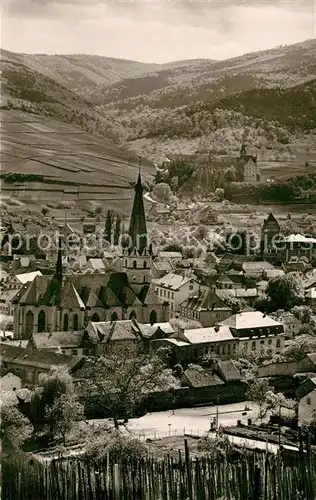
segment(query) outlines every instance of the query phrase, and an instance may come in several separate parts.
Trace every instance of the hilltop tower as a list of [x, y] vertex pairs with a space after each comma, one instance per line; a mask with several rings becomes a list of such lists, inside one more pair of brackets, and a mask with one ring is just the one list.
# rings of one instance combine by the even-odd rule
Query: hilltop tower
[[151, 280], [151, 265], [152, 261], [151, 252], [151, 248], [149, 244], [147, 230], [146, 221], [143, 198], [143, 187], [141, 179], [140, 167], [138, 177], [134, 190], [135, 192], [129, 228], [129, 248], [125, 249], [123, 253], [123, 262], [122, 269], [128, 276], [131, 283], [149, 283]]

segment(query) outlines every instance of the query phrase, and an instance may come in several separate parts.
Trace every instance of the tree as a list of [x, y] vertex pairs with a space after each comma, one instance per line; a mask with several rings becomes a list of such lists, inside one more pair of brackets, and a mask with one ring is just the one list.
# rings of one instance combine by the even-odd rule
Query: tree
[[112, 231], [114, 216], [114, 214], [112, 210], [108, 210], [107, 212], [105, 224], [105, 237], [106, 241], [111, 242], [112, 235]]
[[172, 191], [169, 185], [165, 183], [158, 183], [160, 184], [156, 184], [153, 190], [153, 193], [159, 202], [165, 203], [169, 203], [172, 197]]
[[117, 214], [115, 221], [114, 238], [114, 245], [118, 245], [119, 240], [121, 233], [121, 218], [119, 214]]
[[73, 393], [65, 393], [55, 398], [53, 404], [46, 408], [45, 417], [47, 426], [51, 435], [63, 437], [62, 438], [65, 445], [66, 433], [72, 429], [74, 422], [82, 420], [84, 418], [83, 405], [77, 401], [77, 396]]
[[306, 357], [306, 355], [311, 353], [316, 352], [316, 337], [308, 335], [301, 335], [289, 341], [286, 347], [283, 352], [284, 357], [288, 360], [297, 362], [301, 360]]
[[66, 432], [71, 428], [75, 421], [82, 418], [83, 414], [82, 406], [78, 402], [75, 394], [71, 376], [64, 367], [52, 367], [49, 373], [41, 376], [39, 382], [39, 386], [34, 392], [31, 399], [30, 412], [30, 417], [36, 432], [45, 432], [52, 436], [62, 436], [64, 441]]
[[15, 448], [20, 448], [26, 440], [31, 434], [31, 425], [29, 419], [20, 412], [16, 406], [11, 406], [1, 405], [1, 418], [0, 425], [1, 439], [6, 438], [11, 444]]
[[267, 289], [267, 294], [270, 305], [271, 310], [276, 310], [280, 309], [289, 310], [293, 308], [294, 306], [299, 305], [303, 302], [304, 296], [304, 290], [303, 286], [302, 281], [298, 274], [293, 272], [287, 274], [270, 280]]
[[41, 211], [45, 218], [49, 213], [49, 209], [45, 207], [43, 207]]
[[265, 417], [267, 412], [266, 403], [266, 395], [270, 389], [269, 381], [265, 379], [256, 379], [251, 383], [247, 392], [246, 397], [251, 401], [257, 404], [259, 408], [258, 417], [261, 421]]
[[107, 353], [106, 357], [92, 358], [86, 368], [85, 383], [83, 389], [92, 399], [97, 401], [101, 413], [109, 414], [113, 419], [115, 428], [118, 428], [118, 422], [120, 418], [124, 418], [125, 422], [140, 407], [147, 394], [158, 387], [162, 390], [166, 390], [174, 387], [174, 379], [164, 363], [157, 355], [149, 355], [138, 352], [133, 352], [126, 350], [118, 354], [114, 353]]
[[119, 457], [120, 461], [125, 459], [134, 460], [142, 459], [148, 452], [146, 447], [140, 440], [122, 434], [116, 431], [117, 432], [108, 432], [96, 437], [86, 445], [86, 456], [92, 459], [98, 460], [109, 455], [110, 460], [115, 463]]

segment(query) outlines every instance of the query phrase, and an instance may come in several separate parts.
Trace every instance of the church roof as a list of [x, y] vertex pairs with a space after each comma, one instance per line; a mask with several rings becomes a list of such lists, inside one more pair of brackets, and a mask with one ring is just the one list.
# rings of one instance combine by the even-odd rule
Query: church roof
[[135, 192], [132, 210], [129, 229], [129, 234], [131, 238], [133, 247], [129, 249], [132, 250], [135, 246], [141, 255], [148, 243], [147, 240], [147, 231], [145, 214], [143, 198], [143, 188], [141, 180], [141, 175], [139, 170], [138, 178], [137, 182], [135, 186]]
[[34, 305], [44, 305], [51, 306], [61, 304], [64, 309], [83, 309], [87, 307], [103, 307], [128, 306], [135, 306], [143, 304], [154, 304], [159, 303], [159, 298], [147, 283], [136, 288], [129, 282], [126, 273], [111, 273], [113, 274], [91, 275], [70, 275], [64, 277], [60, 284], [56, 277], [48, 276], [39, 276], [35, 278], [33, 282], [25, 284], [14, 298], [14, 303]]

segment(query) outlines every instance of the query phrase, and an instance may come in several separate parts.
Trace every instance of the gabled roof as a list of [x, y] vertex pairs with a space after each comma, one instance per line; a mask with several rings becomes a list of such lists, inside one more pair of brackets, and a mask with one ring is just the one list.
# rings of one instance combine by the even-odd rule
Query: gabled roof
[[[218, 330], [214, 327], [208, 327], [195, 329], [191, 329], [185, 330], [181, 336], [183, 340], [185, 340], [191, 344], [199, 344], [225, 341], [234, 340], [234, 337], [231, 332], [229, 326], [221, 326]], [[177, 335], [175, 333], [174, 337]]]
[[16, 274], [16, 277], [19, 282], [23, 284], [34, 280], [36, 276], [42, 276], [42, 275], [41, 271], [35, 271], [31, 272], [19, 274]]
[[93, 268], [91, 269], [99, 270], [103, 270], [105, 269], [105, 265], [101, 258], [90, 258], [88, 262], [88, 266], [89, 265]]
[[172, 271], [173, 269], [173, 268], [169, 261], [164, 261], [157, 260], [153, 261], [152, 265], [156, 270], [160, 271], [164, 271], [167, 273]]
[[253, 311], [251, 312], [242, 312], [234, 315], [222, 321], [220, 324], [233, 328], [237, 330], [258, 328], [279, 326], [282, 324], [276, 321], [272, 318], [270, 316], [266, 315], [259, 311]]
[[47, 351], [33, 351], [23, 348], [9, 345], [5, 343], [0, 343], [0, 351], [2, 363], [10, 365], [12, 363], [15, 365], [33, 366], [42, 369], [48, 369], [52, 366], [59, 365], [63, 365], [72, 370], [81, 363], [83, 358], [75, 356], [69, 356]]
[[58, 331], [54, 332], [45, 332], [37, 333], [32, 336], [32, 342], [35, 347], [40, 350], [43, 349], [49, 349], [61, 347], [62, 348], [75, 348], [79, 347], [83, 336], [83, 332], [77, 331], [69, 331], [65, 332]]
[[179, 290], [181, 287], [192, 281], [191, 277], [184, 276], [172, 273], [170, 273], [159, 279], [152, 280], [152, 282], [156, 285], [164, 287], [169, 289], [175, 291]]
[[240, 380], [242, 379], [240, 371], [237, 368], [233, 360], [218, 360], [217, 363], [219, 370], [220, 373], [226, 381], [233, 381]]
[[161, 251], [158, 253], [158, 257], [162, 259], [177, 259], [181, 260], [182, 259], [182, 255], [181, 252], [171, 251]]
[[135, 341], [141, 339], [141, 331], [136, 320], [123, 320], [111, 322], [109, 321], [103, 322], [89, 322], [89, 323], [86, 329], [89, 333], [92, 329], [96, 335], [102, 343], [106, 343], [112, 341], [133, 340]]
[[189, 365], [185, 371], [184, 376], [192, 387], [205, 387], [212, 386], [223, 385], [224, 383], [219, 377], [210, 370], [205, 369], [200, 366], [196, 365]]
[[169, 322], [166, 322], [162, 323], [156, 323], [152, 325], [150, 324], [139, 324], [139, 327], [144, 338], [151, 338], [157, 331], [158, 329], [162, 330], [165, 334], [170, 335], [174, 334], [175, 332], [174, 328], [172, 326]]
[[60, 296], [60, 304], [61, 302], [63, 308], [66, 309], [85, 309], [85, 305], [79, 295], [73, 284], [69, 281], [66, 281], [65, 285], [62, 288]]
[[306, 380], [297, 388], [296, 395], [299, 400], [301, 399], [312, 392], [316, 390], [316, 378], [311, 378]]
[[224, 308], [228, 310], [230, 309], [220, 297], [214, 291], [209, 288], [205, 287], [200, 288], [201, 293], [195, 297], [191, 297], [187, 299], [182, 303], [181, 302], [181, 307], [190, 309], [196, 311], [204, 311], [216, 309], [222, 309]]

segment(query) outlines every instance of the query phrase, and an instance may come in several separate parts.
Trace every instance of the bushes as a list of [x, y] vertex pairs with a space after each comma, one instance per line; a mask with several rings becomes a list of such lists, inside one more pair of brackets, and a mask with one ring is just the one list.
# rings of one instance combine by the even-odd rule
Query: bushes
[[4, 182], [9, 183], [22, 182], [20, 183], [27, 182], [42, 182], [44, 177], [42, 175], [34, 174], [27, 174], [11, 172], [10, 172], [3, 174], [1, 177], [3, 178]]

